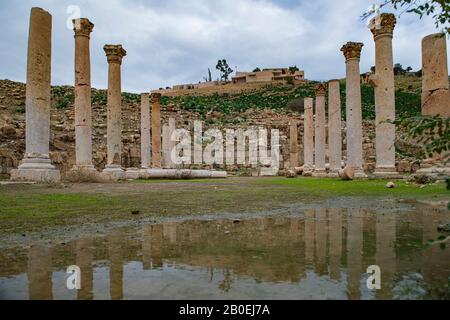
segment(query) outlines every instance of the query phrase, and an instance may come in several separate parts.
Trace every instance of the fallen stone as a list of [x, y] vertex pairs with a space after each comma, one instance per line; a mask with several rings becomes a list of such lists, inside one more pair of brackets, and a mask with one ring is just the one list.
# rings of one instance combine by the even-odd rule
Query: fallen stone
[[297, 173], [293, 170], [288, 170], [286, 174], [286, 177], [289, 178], [295, 178], [297, 177]]
[[391, 189], [394, 188], [395, 188], [395, 184], [392, 182], [388, 182], [386, 186], [386, 187]]
[[354, 169], [348, 166], [345, 167], [345, 168], [339, 171], [339, 177], [343, 180], [349, 181], [354, 179], [355, 172], [354, 174]]

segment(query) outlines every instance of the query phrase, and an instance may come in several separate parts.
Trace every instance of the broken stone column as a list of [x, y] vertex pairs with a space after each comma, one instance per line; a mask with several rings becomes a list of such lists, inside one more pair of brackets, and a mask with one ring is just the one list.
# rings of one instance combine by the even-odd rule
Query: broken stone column
[[341, 108], [340, 85], [340, 80], [330, 80], [329, 83], [328, 110], [328, 120], [329, 144], [329, 162], [330, 166], [329, 177], [338, 177], [339, 172], [342, 167], [342, 145], [341, 122]]
[[297, 121], [291, 121], [289, 125], [290, 125], [290, 167], [293, 169], [297, 167], [298, 167], [298, 125]]
[[160, 103], [161, 93], [151, 93], [151, 105], [152, 109], [151, 122], [152, 149], [152, 160], [153, 168], [162, 168], [161, 161], [161, 120]]
[[375, 65], [376, 69], [375, 76], [370, 79], [375, 88], [375, 100], [376, 118], [375, 122], [376, 130], [376, 166], [374, 175], [381, 178], [389, 178], [398, 177], [399, 173], [396, 171], [395, 158], [395, 146], [396, 130], [395, 125], [386, 121], [395, 121], [395, 89], [393, 65], [393, 52], [392, 43], [393, 33], [396, 23], [395, 15], [391, 14], [383, 14], [372, 19], [370, 27], [374, 37], [375, 45]]
[[122, 144], [122, 123], [121, 119], [122, 115], [121, 104], [121, 66], [123, 57], [126, 56], [126, 52], [121, 45], [105, 45], [104, 50], [106, 54], [109, 66], [108, 79], [108, 90], [107, 111], [108, 115], [107, 132], [107, 136], [108, 162], [103, 172], [106, 175], [115, 180], [124, 178], [125, 174], [121, 164]]
[[313, 98], [305, 98], [304, 103], [304, 158], [303, 175], [307, 176], [312, 174], [312, 170], [314, 169], [314, 123]]
[[[432, 34], [422, 39], [422, 114], [426, 116], [433, 116], [440, 115], [445, 118], [450, 117], [450, 94], [448, 78], [447, 50], [446, 45], [446, 37], [442, 34]], [[450, 175], [450, 166], [443, 163], [441, 155], [436, 154], [431, 158], [426, 160], [422, 163], [421, 168], [417, 173], [426, 175], [437, 176], [443, 174]]]
[[325, 113], [325, 104], [326, 86], [323, 84], [319, 84], [315, 86], [316, 98], [315, 118], [314, 123], [315, 136], [314, 161], [314, 166], [315, 166], [313, 174], [314, 177], [327, 177], [326, 168], [326, 156], [325, 152], [326, 140], [326, 131], [325, 124], [326, 120]]
[[432, 116], [440, 115], [443, 117], [450, 117], [450, 98], [448, 72], [446, 38], [444, 34], [431, 34], [422, 39], [422, 114]]
[[340, 49], [344, 54], [346, 61], [346, 110], [347, 132], [347, 166], [351, 166], [354, 170], [355, 174], [355, 178], [368, 178], [363, 169], [362, 128], [362, 110], [360, 76], [360, 57], [363, 43], [349, 42]]
[[149, 93], [142, 93], [141, 96], [141, 166], [144, 170], [151, 167], [151, 146], [150, 123], [150, 106]]
[[91, 107], [91, 75], [90, 52], [90, 34], [93, 30], [94, 26], [87, 18], [73, 20], [75, 36], [75, 99], [74, 103], [75, 107], [75, 126], [76, 148], [76, 163], [73, 170], [78, 171], [96, 172], [92, 162], [92, 123], [91, 116], [92, 112]]
[[47, 12], [40, 8], [32, 8], [31, 10], [28, 45], [27, 79], [26, 88], [26, 150], [24, 158], [17, 170], [12, 170], [11, 175], [11, 180], [46, 182], [56, 182], [60, 181], [60, 172], [51, 163], [49, 155], [50, 125], [51, 74], [51, 48], [52, 26], [52, 16]]

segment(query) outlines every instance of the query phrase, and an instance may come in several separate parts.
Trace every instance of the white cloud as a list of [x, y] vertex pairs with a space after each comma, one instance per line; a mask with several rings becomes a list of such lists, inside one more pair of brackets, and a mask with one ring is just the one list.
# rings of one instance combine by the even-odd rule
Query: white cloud
[[[53, 13], [53, 83], [58, 84], [73, 84], [73, 31], [66, 28], [66, 9], [68, 5], [79, 5], [83, 16], [89, 18], [95, 25], [91, 43], [93, 87], [106, 87], [107, 75], [107, 62], [102, 48], [105, 43], [122, 44], [128, 52], [123, 64], [123, 90], [139, 92], [170, 85], [200, 81], [206, 75], [208, 66], [215, 73], [214, 67], [219, 58], [226, 58], [232, 67], [237, 66], [239, 70], [250, 70], [256, 67], [267, 67], [296, 65], [305, 70], [307, 78], [321, 80], [344, 76], [344, 59], [339, 49], [346, 41], [360, 41], [365, 43], [361, 63], [361, 71], [368, 70], [374, 62], [374, 46], [372, 36], [360, 16], [372, 2], [359, 0], [341, 1], [326, 0], [310, 1], [285, 1], [281, 2], [256, 0], [192, 0], [188, 1], [178, 0], [157, 1], [121, 0], [96, 1], [80, 0], [25, 0], [0, 4], [0, 23], [4, 32], [0, 36], [0, 40], [4, 47], [0, 54], [0, 78], [9, 78], [24, 81], [25, 77], [27, 31], [29, 11], [32, 6], [40, 6]], [[431, 19], [418, 20], [417, 16], [403, 15], [395, 31], [394, 48], [395, 61], [414, 68], [420, 68], [421, 54], [421, 37], [436, 31]]]

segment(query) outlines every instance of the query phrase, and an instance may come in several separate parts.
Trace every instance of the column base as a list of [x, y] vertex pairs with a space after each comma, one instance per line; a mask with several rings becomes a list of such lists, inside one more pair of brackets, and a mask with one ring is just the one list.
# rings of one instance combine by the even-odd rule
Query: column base
[[328, 174], [328, 177], [333, 178], [339, 178], [339, 169], [332, 169], [334, 170], [330, 170]]
[[93, 165], [76, 165], [66, 174], [65, 179], [72, 182], [103, 182], [101, 174], [97, 171]]
[[325, 169], [320, 169], [318, 170], [314, 170], [312, 173], [312, 177], [322, 177], [320, 178], [328, 177], [328, 175]]
[[51, 164], [51, 160], [48, 158], [24, 158], [21, 164], [18, 168], [11, 171], [11, 181], [30, 181], [48, 183], [55, 183], [60, 182], [61, 178], [60, 171], [56, 167]]
[[357, 179], [367, 179], [368, 177], [368, 176], [364, 171], [362, 168], [353, 168], [354, 172], [354, 178]]
[[311, 177], [313, 174], [314, 170], [314, 166], [310, 165], [305, 165], [304, 164], [303, 169], [302, 175], [306, 177]]
[[390, 166], [392, 167], [376, 167], [374, 172], [373, 174], [376, 178], [385, 179], [402, 179], [402, 177], [396, 170], [395, 166]]
[[125, 174], [125, 179], [130, 180], [136, 180], [140, 178], [141, 176], [141, 170], [137, 168], [127, 168]]
[[125, 179], [125, 172], [121, 166], [119, 165], [106, 165], [104, 170], [102, 171], [101, 175], [104, 177], [114, 181], [121, 180]]

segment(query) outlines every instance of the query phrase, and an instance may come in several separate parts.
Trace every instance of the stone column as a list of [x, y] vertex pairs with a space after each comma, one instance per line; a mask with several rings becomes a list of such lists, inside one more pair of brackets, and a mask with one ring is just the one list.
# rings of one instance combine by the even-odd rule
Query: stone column
[[323, 84], [318, 84], [315, 89], [316, 91], [316, 102], [315, 115], [314, 126], [315, 134], [314, 163], [315, 167], [313, 175], [315, 177], [327, 177], [326, 168], [326, 161], [325, 148], [326, 144], [325, 111], [325, 104], [326, 86]]
[[76, 163], [73, 170], [80, 171], [89, 171], [96, 172], [92, 162], [92, 129], [91, 90], [91, 75], [90, 52], [90, 34], [93, 30], [94, 26], [87, 18], [73, 20], [75, 36], [75, 102], [75, 126], [76, 148]]
[[[442, 34], [431, 34], [422, 39], [422, 114], [428, 116], [433, 116], [440, 115], [443, 117], [450, 117], [450, 94], [448, 78], [447, 50], [446, 45], [446, 36]], [[450, 168], [448, 164], [444, 165], [441, 159], [441, 155], [436, 155], [432, 158], [424, 161], [418, 173], [435, 176], [442, 174], [450, 175]]]
[[162, 130], [162, 164], [164, 168], [170, 168], [170, 147], [169, 142], [170, 138], [169, 127], [168, 125], [163, 125]]
[[304, 103], [304, 158], [303, 175], [311, 175], [312, 171], [314, 168], [314, 126], [313, 103], [313, 98], [305, 98]]
[[450, 97], [448, 75], [448, 73], [446, 38], [445, 34], [431, 34], [422, 39], [422, 114], [433, 116], [440, 115], [443, 117], [450, 117]]
[[349, 42], [340, 49], [343, 52], [346, 59], [346, 111], [347, 133], [347, 166], [352, 167], [355, 173], [355, 178], [368, 178], [363, 169], [362, 130], [362, 116], [360, 74], [360, 69], [359, 65], [361, 52], [364, 43]]
[[290, 127], [290, 167], [293, 169], [297, 167], [298, 167], [298, 125], [297, 121], [291, 121], [289, 125]]
[[175, 140], [171, 140], [175, 137], [173, 136], [176, 130], [176, 122], [175, 118], [169, 118], [169, 162], [170, 168], [175, 168], [174, 161], [172, 158], [172, 149], [173, 151], [176, 147], [176, 143]]
[[141, 166], [144, 170], [151, 167], [151, 146], [150, 123], [150, 106], [149, 93], [142, 93], [141, 96]]
[[328, 113], [328, 118], [329, 146], [329, 158], [330, 168], [329, 177], [338, 177], [339, 170], [343, 169], [342, 168], [342, 150], [341, 117], [341, 108], [340, 85], [340, 80], [329, 80]]
[[15, 180], [45, 182], [58, 182], [60, 179], [60, 172], [51, 163], [49, 152], [50, 126], [51, 73], [51, 49], [52, 27], [52, 16], [47, 12], [40, 8], [31, 8], [28, 47], [27, 78], [26, 91], [26, 153], [18, 169], [11, 172], [11, 179]]
[[372, 82], [375, 87], [375, 97], [376, 119], [375, 123], [376, 129], [376, 167], [374, 175], [381, 178], [390, 178], [399, 176], [395, 164], [395, 125], [385, 122], [395, 120], [395, 89], [393, 65], [393, 53], [392, 44], [393, 32], [396, 22], [395, 14], [382, 14], [371, 21], [370, 28], [373, 34], [375, 42], [375, 51], [376, 60], [375, 64], [376, 70], [375, 77], [372, 78]]
[[108, 79], [108, 96], [107, 105], [108, 113], [107, 136], [108, 162], [103, 172], [104, 173], [113, 179], [122, 179], [124, 176], [124, 171], [121, 165], [122, 143], [122, 124], [121, 119], [122, 115], [121, 106], [121, 65], [123, 57], [126, 56], [126, 52], [121, 45], [105, 45], [104, 50], [106, 54], [109, 66]]
[[152, 163], [154, 168], [161, 168], [161, 125], [160, 106], [160, 102], [161, 94], [157, 93], [151, 93], [151, 104], [152, 108], [151, 123], [152, 147]]

